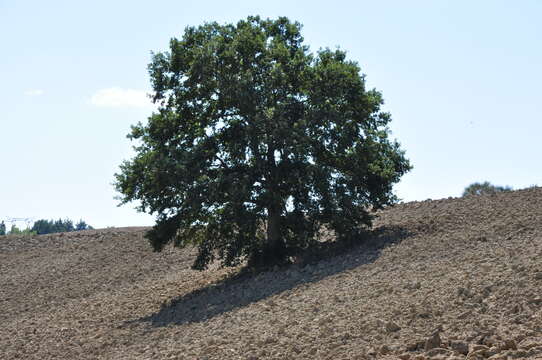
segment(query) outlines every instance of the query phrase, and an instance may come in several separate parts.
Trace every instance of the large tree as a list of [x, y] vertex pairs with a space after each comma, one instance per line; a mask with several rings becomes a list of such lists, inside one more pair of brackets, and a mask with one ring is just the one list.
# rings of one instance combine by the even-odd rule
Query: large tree
[[187, 27], [181, 39], [171, 38], [169, 51], [153, 54], [149, 69], [157, 111], [150, 116], [147, 123], [134, 125], [128, 137], [136, 142], [134, 158], [121, 164], [115, 183], [122, 203], [139, 200], [138, 210], [156, 215], [157, 223], [146, 235], [157, 252], [171, 241], [177, 246], [195, 244], [200, 249], [193, 268], [202, 270], [213, 260], [220, 259], [225, 266], [235, 265], [244, 259], [266, 263], [280, 261], [313, 243], [322, 226], [332, 230], [339, 239], [356, 237], [361, 229], [372, 224], [368, 208], [378, 209], [395, 201], [391, 186], [411, 167], [398, 143], [389, 139], [390, 114], [380, 110], [383, 100], [380, 91], [366, 89], [364, 78], [357, 63], [346, 59], [345, 51], [324, 49], [312, 54], [303, 42], [300, 25], [282, 17], [276, 20], [250, 17], [235, 24], [207, 23], [198, 27]]

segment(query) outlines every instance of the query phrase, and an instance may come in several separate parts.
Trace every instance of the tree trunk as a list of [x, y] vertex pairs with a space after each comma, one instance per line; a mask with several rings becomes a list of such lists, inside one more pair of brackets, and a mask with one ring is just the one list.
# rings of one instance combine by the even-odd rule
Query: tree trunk
[[263, 261], [268, 264], [271, 264], [279, 260], [282, 255], [283, 245], [281, 237], [281, 216], [283, 208], [283, 203], [277, 190], [278, 181], [276, 172], [275, 149], [274, 145], [271, 140], [268, 144], [267, 153], [267, 163], [268, 167], [267, 184], [271, 202], [267, 208], [268, 213], [267, 226], [267, 242], [264, 250]]
[[280, 255], [281, 242], [280, 225], [281, 210], [280, 206], [275, 206], [268, 207], [268, 213], [267, 236], [267, 250], [269, 258], [271, 261]]

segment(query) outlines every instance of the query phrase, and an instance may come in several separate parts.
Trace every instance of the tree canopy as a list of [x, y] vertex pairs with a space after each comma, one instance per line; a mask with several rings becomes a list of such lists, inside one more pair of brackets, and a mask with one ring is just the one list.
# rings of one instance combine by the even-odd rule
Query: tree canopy
[[471, 184], [464, 189], [463, 196], [476, 195], [490, 194], [494, 194], [500, 192], [510, 191], [513, 189], [509, 186], [500, 186], [494, 185], [487, 181], [482, 183], [476, 182]]
[[20, 229], [14, 224], [12, 224], [11, 228], [8, 234], [11, 235], [34, 235], [37, 233], [28, 228], [24, 229]]
[[87, 230], [94, 229], [89, 225], [85, 221], [81, 220], [74, 226], [73, 221], [69, 219], [61, 220], [63, 219], [53, 220], [40, 219], [35, 222], [34, 223], [31, 230], [39, 234], [44, 234], [64, 232], [69, 232], [76, 231]]
[[196, 244], [199, 250], [194, 269], [204, 269], [210, 262], [219, 259], [224, 266], [232, 266], [247, 258], [255, 263], [270, 263], [283, 260], [314, 243], [322, 226], [334, 231], [338, 239], [355, 238], [362, 228], [372, 225], [369, 208], [378, 209], [396, 200], [391, 188], [411, 167], [398, 143], [389, 139], [390, 114], [381, 110], [383, 99], [379, 91], [365, 88], [365, 79], [357, 63], [347, 59], [345, 51], [324, 49], [312, 54], [303, 42], [300, 24], [283, 17], [273, 20], [250, 17], [235, 24], [207, 23], [201, 26], [186, 28], [181, 39], [171, 38], [169, 51], [155, 53], [148, 67], [153, 88], [152, 98], [159, 108], [146, 122], [135, 125], [128, 136], [135, 144], [135, 158], [122, 162], [115, 184], [122, 204], [138, 200], [138, 210], [156, 215], [156, 224], [146, 235], [157, 252], [170, 242], [177, 246]]

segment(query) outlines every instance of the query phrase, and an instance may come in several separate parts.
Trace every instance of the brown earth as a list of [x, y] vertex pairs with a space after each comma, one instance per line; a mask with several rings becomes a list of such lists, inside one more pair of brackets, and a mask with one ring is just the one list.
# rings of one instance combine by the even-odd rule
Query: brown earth
[[542, 187], [524, 190], [494, 195], [409, 203], [395, 206], [380, 213], [375, 232], [364, 244], [337, 255], [337, 247], [330, 243], [328, 249], [336, 254], [314, 263], [296, 265], [256, 274], [238, 274], [239, 269], [190, 271], [194, 250], [169, 250], [153, 254], [143, 236], [145, 228], [121, 228], [22, 238], [0, 237], [0, 359], [399, 359], [488, 359], [542, 358]]

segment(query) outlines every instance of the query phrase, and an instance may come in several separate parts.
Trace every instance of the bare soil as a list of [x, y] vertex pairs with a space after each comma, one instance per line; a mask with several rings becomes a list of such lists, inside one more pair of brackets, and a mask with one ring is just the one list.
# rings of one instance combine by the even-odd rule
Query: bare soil
[[119, 228], [30, 237], [0, 237], [0, 359], [375, 359], [542, 359], [542, 187], [492, 195], [400, 204], [380, 212], [374, 232], [358, 244], [345, 250], [335, 243], [326, 244], [329, 255], [316, 262], [303, 263], [259, 273], [244, 273], [237, 269], [213, 269], [203, 272], [189, 270], [195, 255], [193, 249], [168, 249], [161, 253], [153, 253], [143, 236], [146, 228]]

